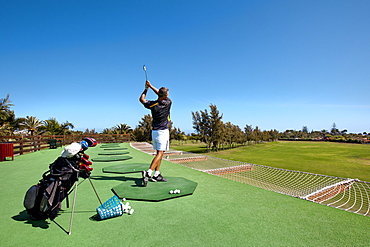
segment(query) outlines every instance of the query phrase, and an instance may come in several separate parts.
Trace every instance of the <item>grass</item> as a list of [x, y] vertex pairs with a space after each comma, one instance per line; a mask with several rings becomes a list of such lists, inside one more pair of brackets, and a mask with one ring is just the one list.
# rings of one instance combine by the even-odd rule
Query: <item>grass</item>
[[[62, 228], [68, 229], [71, 209], [63, 206], [64, 211], [55, 219], [60, 226], [50, 220], [42, 221], [33, 221], [24, 213], [23, 198], [28, 188], [37, 182], [50, 163], [58, 157], [62, 148], [45, 150], [15, 157], [14, 161], [0, 162], [0, 184], [1, 188], [0, 193], [0, 246], [48, 246], [53, 245], [74, 246], [202, 246], [348, 246], [369, 246], [368, 229], [370, 218], [352, 213], [269, 191], [202, 172], [163, 160], [161, 168], [163, 175], [170, 177], [183, 177], [199, 183], [193, 195], [159, 202], [151, 202], [130, 200], [130, 204], [135, 210], [135, 214], [99, 221], [90, 219], [96, 214], [95, 210], [99, 203], [88, 181], [82, 182], [78, 188], [72, 236], [67, 235]], [[120, 163], [118, 162], [94, 162], [91, 178], [101, 199], [105, 201], [113, 195], [111, 188], [126, 182], [129, 178], [138, 178], [142, 174], [111, 174], [102, 172], [102, 168]], [[145, 163], [149, 166], [152, 156], [133, 149], [126, 144], [120, 144], [127, 148], [133, 158], [123, 162]], [[101, 149], [97, 147], [89, 149], [87, 153], [93, 158], [97, 157]]]
[[[257, 145], [247, 146], [215, 152], [207, 154], [215, 157], [238, 161], [287, 169], [347, 178], [357, 178], [361, 180], [370, 182], [370, 145], [360, 144], [353, 144], [326, 142], [300, 142], [283, 141], [279, 142], [262, 143]], [[179, 150], [197, 153], [206, 153], [206, 148], [204, 144], [188, 144], [180, 145], [173, 143], [171, 148]]]

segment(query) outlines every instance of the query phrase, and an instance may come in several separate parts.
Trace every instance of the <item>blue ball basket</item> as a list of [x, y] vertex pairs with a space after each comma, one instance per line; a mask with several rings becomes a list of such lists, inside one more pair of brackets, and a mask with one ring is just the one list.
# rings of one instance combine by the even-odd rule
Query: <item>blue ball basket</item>
[[115, 195], [112, 197], [97, 208], [96, 210], [101, 220], [115, 217], [120, 216], [123, 214], [122, 205], [122, 203], [119, 198]]

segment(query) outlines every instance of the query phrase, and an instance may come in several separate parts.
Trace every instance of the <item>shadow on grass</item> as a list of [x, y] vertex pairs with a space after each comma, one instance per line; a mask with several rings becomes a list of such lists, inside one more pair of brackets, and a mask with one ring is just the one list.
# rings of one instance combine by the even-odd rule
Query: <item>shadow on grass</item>
[[120, 176], [116, 176], [112, 177], [108, 176], [93, 176], [95, 177], [91, 177], [91, 179], [103, 181], [111, 180], [115, 180], [123, 182], [132, 181], [134, 181], [135, 185], [132, 185], [132, 187], [141, 187], [143, 186], [143, 182], [142, 178], [136, 178]]
[[[48, 229], [51, 223], [50, 223], [45, 220], [32, 220], [29, 215], [28, 215], [26, 210], [19, 212], [19, 214], [11, 217], [13, 220], [21, 222], [23, 221], [25, 224], [29, 224], [33, 227], [44, 229]], [[54, 219], [54, 220], [51, 221], [55, 224], [62, 230], [67, 234], [69, 234], [69, 232]], [[100, 221], [100, 218], [98, 214], [93, 215], [95, 216], [90, 217], [90, 219], [96, 221]], [[96, 212], [91, 210], [87, 210], [85, 211], [76, 211], [73, 213], [77, 213]], [[66, 212], [62, 210], [62, 211], [58, 213], [58, 216], [64, 213], [66, 213], [70, 214], [72, 212]]]
[[91, 221], [102, 221], [99, 215], [97, 214], [94, 215], [89, 218]]
[[38, 228], [45, 229], [49, 228], [50, 223], [45, 220], [32, 220], [29, 215], [28, 215], [26, 210], [23, 211], [19, 213], [19, 214], [12, 217], [11, 218], [16, 221], [22, 221], [26, 224], [29, 224], [33, 226]]
[[89, 218], [91, 221], [99, 222], [100, 221], [104, 221], [115, 218], [120, 217], [122, 217], [122, 215], [112, 217], [104, 219], [101, 219], [99, 215], [97, 214], [94, 215]]
[[136, 184], [141, 184], [142, 180], [142, 178], [137, 178], [121, 176], [93, 176], [95, 177], [91, 177], [91, 179], [96, 180], [102, 181], [115, 180], [124, 182], [131, 181], [135, 181]]

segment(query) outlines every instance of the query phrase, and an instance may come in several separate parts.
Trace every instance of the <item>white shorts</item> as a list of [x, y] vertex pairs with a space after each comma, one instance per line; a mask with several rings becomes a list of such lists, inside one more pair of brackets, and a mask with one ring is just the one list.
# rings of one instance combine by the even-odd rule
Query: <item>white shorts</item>
[[169, 130], [167, 129], [165, 130], [152, 130], [152, 141], [153, 149], [157, 150], [158, 151], [168, 151], [169, 149]]

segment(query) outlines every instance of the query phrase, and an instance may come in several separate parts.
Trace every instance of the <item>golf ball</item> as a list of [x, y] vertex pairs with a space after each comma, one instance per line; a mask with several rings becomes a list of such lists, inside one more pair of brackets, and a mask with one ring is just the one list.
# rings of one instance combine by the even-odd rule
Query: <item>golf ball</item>
[[168, 193], [173, 194], [175, 192], [172, 190]]
[[134, 209], [131, 209], [128, 214], [130, 215], [134, 213]]

